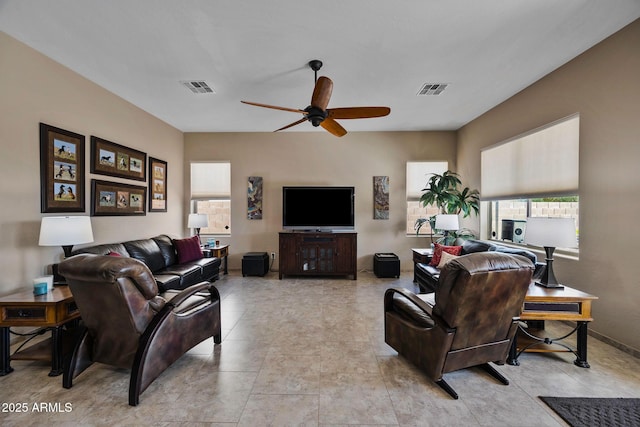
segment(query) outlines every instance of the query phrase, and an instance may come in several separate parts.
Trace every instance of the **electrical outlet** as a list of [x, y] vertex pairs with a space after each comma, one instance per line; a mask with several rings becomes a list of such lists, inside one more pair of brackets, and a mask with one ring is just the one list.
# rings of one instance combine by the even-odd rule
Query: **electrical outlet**
[[274, 260], [276, 256], [276, 253], [275, 252], [271, 252], [271, 259]]

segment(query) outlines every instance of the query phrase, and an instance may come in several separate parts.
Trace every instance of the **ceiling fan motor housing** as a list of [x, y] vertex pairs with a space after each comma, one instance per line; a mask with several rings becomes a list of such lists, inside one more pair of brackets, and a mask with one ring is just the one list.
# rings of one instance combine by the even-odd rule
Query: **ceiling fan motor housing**
[[314, 127], [318, 127], [327, 117], [327, 112], [316, 107], [308, 106], [304, 111], [308, 112], [307, 119]]

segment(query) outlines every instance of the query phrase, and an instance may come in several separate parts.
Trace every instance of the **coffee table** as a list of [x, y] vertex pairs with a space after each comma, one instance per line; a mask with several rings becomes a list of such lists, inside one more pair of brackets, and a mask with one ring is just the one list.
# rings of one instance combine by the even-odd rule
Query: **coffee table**
[[[19, 292], [0, 298], [0, 376], [6, 375], [14, 371], [10, 364], [11, 360], [51, 360], [51, 370], [48, 376], [56, 376], [63, 373], [63, 365], [62, 330], [66, 323], [79, 319], [80, 315], [68, 286], [57, 286], [46, 294], [35, 296], [32, 290]], [[51, 330], [51, 338], [30, 346], [11, 355], [10, 350], [10, 327], [41, 327], [40, 331], [45, 330]]]
[[[531, 283], [525, 298], [524, 307], [519, 319], [526, 322], [527, 326], [520, 325], [514, 338], [507, 362], [512, 365], [519, 365], [518, 357], [524, 352], [570, 352], [576, 355], [575, 365], [585, 368], [591, 367], [587, 361], [587, 324], [593, 320], [591, 314], [591, 302], [599, 298], [598, 297], [567, 286], [560, 289], [542, 287]], [[543, 322], [547, 320], [576, 321], [576, 327], [569, 333], [557, 338], [551, 338], [545, 335]], [[576, 333], [576, 348], [570, 346], [561, 341]]]

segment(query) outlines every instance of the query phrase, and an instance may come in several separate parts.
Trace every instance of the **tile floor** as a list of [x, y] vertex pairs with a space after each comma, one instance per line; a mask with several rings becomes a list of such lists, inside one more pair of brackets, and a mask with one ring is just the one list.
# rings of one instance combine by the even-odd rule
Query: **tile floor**
[[[367, 272], [360, 273], [357, 281], [342, 279], [287, 278], [281, 282], [273, 272], [265, 277], [241, 277], [239, 272], [233, 271], [216, 283], [222, 296], [223, 343], [215, 347], [211, 339], [193, 349], [166, 371], [142, 394], [139, 407], [128, 407], [128, 372], [96, 364], [77, 378], [71, 390], [62, 389], [60, 377], [47, 377], [48, 367], [40, 362], [14, 361], [15, 372], [0, 378], [0, 424], [4, 426], [73, 425], [120, 425], [296, 426], [564, 426], [564, 422], [538, 399], [538, 395], [612, 397], [640, 397], [640, 360], [592, 338], [588, 341], [590, 369], [575, 367], [572, 354], [523, 354], [520, 367], [505, 365], [498, 368], [512, 381], [505, 387], [477, 368], [446, 374], [447, 381], [460, 393], [460, 400], [452, 399], [384, 343], [382, 297], [386, 288], [393, 286], [413, 288], [411, 273], [403, 272], [401, 279], [380, 279]], [[550, 321], [547, 328], [559, 332], [567, 326]], [[15, 403], [26, 403], [26, 412], [15, 413]]]

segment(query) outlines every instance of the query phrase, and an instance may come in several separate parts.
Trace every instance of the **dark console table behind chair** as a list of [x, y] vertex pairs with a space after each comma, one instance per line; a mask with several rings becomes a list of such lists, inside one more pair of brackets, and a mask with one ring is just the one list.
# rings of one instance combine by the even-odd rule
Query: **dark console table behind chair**
[[357, 277], [357, 233], [349, 232], [281, 232], [279, 236], [279, 278], [282, 279], [284, 275], [315, 275], [319, 276], [336, 275], [351, 275], [355, 281]]

